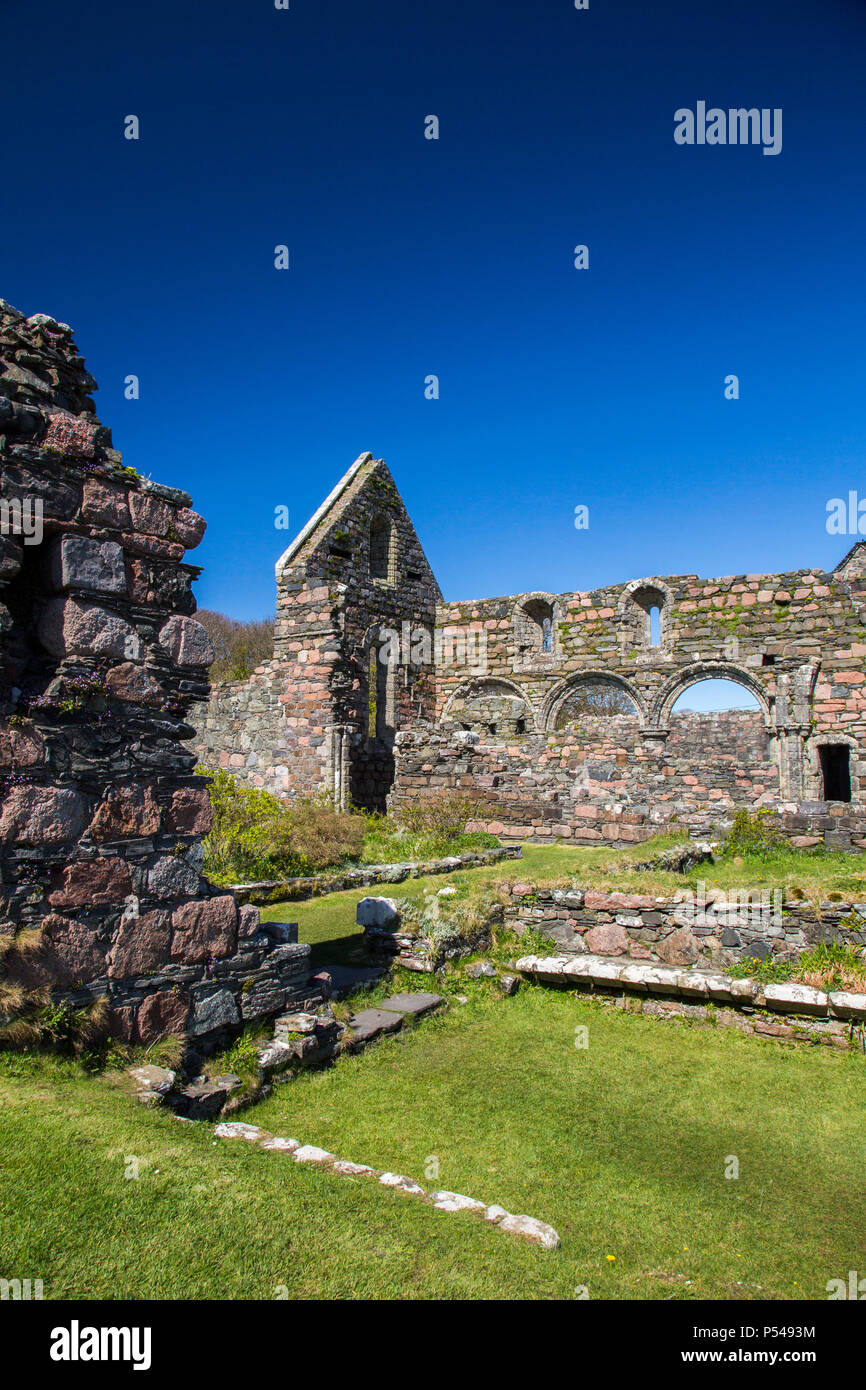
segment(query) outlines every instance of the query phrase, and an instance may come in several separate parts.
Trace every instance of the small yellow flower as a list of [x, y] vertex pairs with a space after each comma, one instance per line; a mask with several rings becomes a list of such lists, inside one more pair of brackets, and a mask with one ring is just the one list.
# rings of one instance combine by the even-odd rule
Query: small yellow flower
[[616, 1258], [615, 1256], [611, 1255], [607, 1255], [606, 1257], [607, 1261], [611, 1262], [615, 1262]]

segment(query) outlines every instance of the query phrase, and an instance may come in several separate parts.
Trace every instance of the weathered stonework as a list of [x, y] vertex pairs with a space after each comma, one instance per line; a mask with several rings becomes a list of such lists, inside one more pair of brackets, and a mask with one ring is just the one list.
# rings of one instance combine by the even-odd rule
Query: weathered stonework
[[[360, 457], [277, 564], [276, 658], [245, 681], [215, 691], [196, 747], [204, 764], [227, 767], [244, 781], [290, 797], [327, 790], [337, 802], [380, 808], [405, 805], [447, 787], [482, 794], [488, 806], [483, 825], [510, 836], [562, 837], [581, 844], [636, 842], [678, 823], [697, 833], [727, 822], [736, 805], [775, 810], [785, 834], [816, 834], [830, 846], [849, 847], [864, 839], [866, 778], [866, 543], [860, 541], [830, 574], [813, 569], [773, 575], [651, 577], [587, 592], [523, 595], [445, 604], [385, 462]], [[703, 678], [729, 678], [753, 693], [759, 709], [707, 715], [672, 712], [679, 694]]]
[[501, 885], [506, 897], [505, 920], [519, 932], [534, 928], [564, 953], [651, 961], [673, 966], [717, 969], [749, 959], [797, 960], [801, 952], [821, 941], [856, 947], [866, 946], [866, 903], [824, 902], [817, 913], [813, 904], [781, 899], [781, 894], [755, 890], [747, 894], [708, 892], [703, 896], [684, 891], [658, 896], [589, 890], [545, 888], [519, 882]]
[[310, 948], [259, 930], [258, 914], [203, 879], [200, 840], [211, 822], [206, 786], [194, 772], [192, 709], [209, 695], [210, 640], [196, 620], [192, 583], [200, 571], [183, 559], [206, 529], [186, 493], [142, 479], [123, 463], [95, 414], [90, 392], [96, 388], [66, 326], [41, 314], [26, 318], [0, 300], [0, 868], [0, 1025], [50, 997], [76, 1007], [107, 999], [112, 1030], [126, 1041], [147, 1042], [167, 1031], [203, 1037], [317, 994], [308, 985]]

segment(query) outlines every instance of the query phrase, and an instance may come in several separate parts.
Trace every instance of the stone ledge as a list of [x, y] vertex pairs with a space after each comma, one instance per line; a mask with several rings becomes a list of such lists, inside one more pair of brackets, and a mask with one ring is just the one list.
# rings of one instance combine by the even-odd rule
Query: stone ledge
[[384, 883], [400, 883], [407, 879], [451, 873], [467, 867], [478, 867], [501, 860], [522, 858], [521, 846], [501, 846], [487, 850], [446, 857], [431, 861], [410, 861], [351, 868], [328, 875], [318, 875], [231, 885], [224, 889], [234, 894], [239, 904], [254, 903], [261, 906], [270, 901], [300, 901], [337, 892]]
[[528, 955], [517, 960], [516, 967], [523, 974], [546, 982], [618, 988], [635, 993], [647, 993], [744, 1006], [788, 1014], [800, 1014], [815, 1018], [855, 1021], [866, 1020], [866, 996], [842, 991], [826, 993], [806, 985], [792, 982], [765, 985], [752, 979], [735, 979], [725, 975], [586, 955], [576, 957], [568, 955], [543, 957]]

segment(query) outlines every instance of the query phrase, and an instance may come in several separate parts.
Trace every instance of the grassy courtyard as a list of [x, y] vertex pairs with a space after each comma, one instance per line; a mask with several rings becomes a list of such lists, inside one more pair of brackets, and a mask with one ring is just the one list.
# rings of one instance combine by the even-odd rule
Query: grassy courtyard
[[[338, 1177], [244, 1144], [213, 1141], [210, 1125], [191, 1125], [137, 1105], [123, 1070], [88, 1076], [76, 1063], [36, 1054], [0, 1053], [0, 1276], [43, 1279], [47, 1298], [271, 1299], [286, 1289], [290, 1298], [573, 1299], [583, 1287], [591, 1299], [824, 1299], [826, 1282], [862, 1267], [866, 1256], [866, 1152], [863, 1141], [866, 1059], [858, 1053], [780, 1045], [722, 1029], [636, 1017], [588, 999], [525, 984], [516, 997], [502, 1000], [491, 986], [455, 975], [436, 986], [451, 996], [448, 1010], [319, 1072], [302, 1074], [244, 1116], [273, 1132], [323, 1146], [345, 1158], [406, 1173], [428, 1188], [449, 1188], [550, 1222], [562, 1236], [561, 1250], [546, 1253], [465, 1214], [446, 1214], [367, 1179]], [[455, 885], [464, 899], [505, 876], [605, 882], [611, 852], [529, 847], [523, 862], [401, 884], [396, 891], [414, 896]], [[353, 958], [360, 941], [353, 920], [358, 891], [270, 910], [269, 917], [297, 920], [318, 961]], [[832, 873], [854, 879], [861, 868], [850, 859]], [[427, 979], [405, 975], [396, 987], [423, 988]], [[582, 1026], [589, 1046], [575, 1046]]]
[[[640, 1019], [570, 996], [527, 987], [512, 1000], [495, 999], [480, 985], [467, 987], [468, 1001], [331, 1068], [284, 1085], [246, 1117], [267, 1128], [366, 1162], [534, 1215], [554, 1225], [563, 1239], [559, 1252], [542, 1252], [465, 1215], [447, 1215], [364, 1179], [337, 1178], [242, 1144], [213, 1142], [209, 1128], [136, 1106], [123, 1074], [87, 1077], [71, 1063], [6, 1056], [0, 1060], [0, 1264], [5, 1276], [42, 1277], [50, 1298], [271, 1298], [282, 1284], [293, 1298], [573, 1298], [580, 1284], [600, 1299], [825, 1297], [825, 1281], [862, 1266], [866, 1241], [866, 1153], [862, 1144], [866, 1066], [860, 1055], [788, 1048], [717, 1030]], [[588, 1048], [575, 1048], [576, 1026], [588, 1027]], [[739, 1178], [724, 1177], [732, 1154], [739, 1160]]]
[[685, 875], [659, 869], [639, 870], [631, 866], [679, 843], [674, 837], [659, 837], [627, 851], [569, 846], [524, 844], [522, 859], [496, 862], [482, 868], [461, 870], [448, 875], [406, 880], [398, 884], [350, 890], [299, 903], [283, 903], [261, 911], [263, 919], [299, 922], [300, 939], [312, 943], [314, 963], [335, 962], [350, 963], [360, 941], [355, 924], [355, 908], [361, 898], [373, 894], [421, 900], [447, 886], [457, 891], [447, 899], [450, 905], [473, 902], [502, 882], [527, 881], [537, 885], [573, 885], [604, 890], [670, 896], [682, 889], [696, 890], [701, 881], [710, 889], [762, 891], [780, 889], [797, 898], [819, 904], [826, 900], [866, 901], [866, 853], [803, 852], [784, 846], [766, 855], [720, 857], [713, 863], [701, 864]]

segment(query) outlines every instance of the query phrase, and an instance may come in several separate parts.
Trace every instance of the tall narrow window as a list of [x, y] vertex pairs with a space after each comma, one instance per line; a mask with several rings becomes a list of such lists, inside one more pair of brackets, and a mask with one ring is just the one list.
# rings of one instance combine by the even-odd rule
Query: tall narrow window
[[546, 616], [542, 622], [542, 651], [549, 654], [553, 649], [553, 645], [552, 622], [550, 617]]
[[662, 637], [667, 614], [667, 597], [663, 591], [652, 585], [645, 585], [637, 588], [630, 594], [631, 606], [625, 606], [624, 612], [629, 615], [629, 624], [635, 636], [635, 644], [638, 648], [657, 647], [662, 645]]
[[379, 515], [373, 519], [370, 529], [369, 560], [370, 574], [372, 578], [388, 579], [390, 575], [391, 526], [387, 517]]
[[374, 645], [370, 647], [369, 656], [368, 679], [368, 738], [375, 739], [377, 735], [378, 670], [378, 648]]
[[392, 697], [393, 685], [389, 680], [390, 669], [387, 642], [380, 645], [371, 645], [369, 653], [367, 710], [367, 731], [369, 739], [383, 739], [387, 737], [388, 729], [393, 723]]

